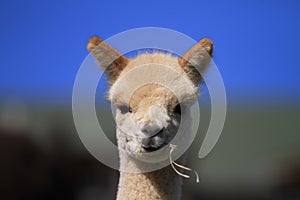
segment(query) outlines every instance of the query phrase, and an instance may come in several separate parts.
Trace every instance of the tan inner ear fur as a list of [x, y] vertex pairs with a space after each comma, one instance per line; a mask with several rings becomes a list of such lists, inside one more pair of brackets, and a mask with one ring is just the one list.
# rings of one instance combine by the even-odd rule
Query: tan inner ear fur
[[206, 38], [205, 38], [201, 40], [189, 50], [180, 58], [178, 60], [179, 64], [187, 74], [188, 76], [195, 85], [198, 85], [202, 80], [202, 76], [201, 74], [205, 73], [206, 70], [211, 59], [212, 54], [213, 50], [213, 43], [210, 39]]
[[95, 36], [90, 39], [88, 43], [87, 48], [93, 55], [97, 60], [99, 63], [101, 67], [105, 69], [105, 72], [108, 76], [108, 80], [110, 84], [113, 84], [119, 76], [120, 74], [127, 65], [129, 61], [126, 57], [120, 54], [120, 53], [97, 36]]
[[[168, 59], [173, 56], [169, 54], [161, 53], [147, 53], [139, 55], [137, 58], [131, 60], [120, 54], [120, 53], [97, 36], [95, 36], [90, 39], [88, 43], [87, 48], [94, 56], [100, 64], [101, 67], [105, 68], [105, 72], [108, 76], [108, 80], [110, 84], [114, 83], [123, 71], [127, 71], [134, 67], [142, 64], [157, 63], [173, 67], [178, 65], [174, 64], [174, 59]], [[208, 65], [209, 64], [213, 49], [213, 44], [211, 40], [207, 38], [201, 40], [189, 50], [180, 58], [178, 59], [178, 63], [189, 78], [196, 86], [201, 82], [202, 78], [201, 74], [205, 72]]]

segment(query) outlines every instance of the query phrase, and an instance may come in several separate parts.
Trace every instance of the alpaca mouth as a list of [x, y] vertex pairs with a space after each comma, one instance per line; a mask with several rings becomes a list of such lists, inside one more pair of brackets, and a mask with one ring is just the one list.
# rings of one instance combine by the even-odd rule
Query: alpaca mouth
[[147, 152], [151, 152], [156, 151], [160, 149], [164, 146], [166, 145], [165, 140], [164, 129], [162, 129], [154, 135], [150, 137], [144, 138], [141, 141], [141, 147]]
[[160, 149], [162, 146], [158, 147], [159, 148], [148, 147], [144, 147], [142, 146], [145, 151], [148, 152], [153, 152]]

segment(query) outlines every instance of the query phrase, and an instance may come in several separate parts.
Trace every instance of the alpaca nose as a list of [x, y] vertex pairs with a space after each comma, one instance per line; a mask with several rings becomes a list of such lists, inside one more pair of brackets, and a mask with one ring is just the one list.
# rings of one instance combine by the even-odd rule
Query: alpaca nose
[[158, 149], [162, 147], [164, 144], [166, 139], [166, 135], [164, 132], [164, 124], [168, 121], [169, 117], [168, 118], [167, 110], [163, 107], [155, 105], [154, 105], [150, 107], [148, 111], [147, 116], [144, 121], [140, 124], [141, 137], [139, 139], [142, 148], [149, 152], [149, 151], [153, 151]]
[[161, 126], [157, 123], [144, 123], [142, 124], [140, 129], [143, 134], [147, 137], [151, 137], [155, 135], [160, 131], [162, 130], [162, 126]]

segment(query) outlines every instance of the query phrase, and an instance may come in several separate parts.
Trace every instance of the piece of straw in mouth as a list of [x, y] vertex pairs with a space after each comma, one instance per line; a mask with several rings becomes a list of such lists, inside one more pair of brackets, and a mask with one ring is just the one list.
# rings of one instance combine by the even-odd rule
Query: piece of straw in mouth
[[179, 164], [172, 160], [172, 153], [176, 147], [176, 145], [170, 144], [170, 150], [169, 157], [170, 163], [174, 171], [179, 175], [185, 178], [190, 178], [190, 176], [186, 174], [184, 174], [178, 171], [175, 167], [176, 166], [185, 170], [189, 171], [193, 171], [195, 173], [196, 177], [196, 183], [199, 183], [199, 177], [198, 173], [194, 170], [192, 170], [192, 169], [185, 166]]

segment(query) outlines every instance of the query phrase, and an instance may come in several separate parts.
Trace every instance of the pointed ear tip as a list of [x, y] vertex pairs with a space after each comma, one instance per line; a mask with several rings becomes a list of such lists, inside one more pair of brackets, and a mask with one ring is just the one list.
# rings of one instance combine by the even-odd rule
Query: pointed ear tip
[[90, 36], [89, 42], [98, 41], [102, 41], [102, 39], [96, 35], [95, 35], [91, 37]]
[[213, 46], [213, 41], [211, 39], [207, 38], [204, 38], [200, 40], [199, 43], [200, 44], [203, 46]]
[[213, 46], [213, 41], [211, 39], [207, 38], [205, 38], [201, 39], [198, 43], [200, 46], [204, 47], [209, 54], [213, 54], [212, 53], [214, 47]]
[[103, 41], [102, 39], [97, 36], [92, 36], [89, 40], [87, 46], [88, 51], [91, 51]]

